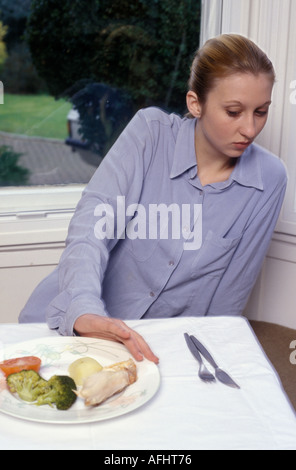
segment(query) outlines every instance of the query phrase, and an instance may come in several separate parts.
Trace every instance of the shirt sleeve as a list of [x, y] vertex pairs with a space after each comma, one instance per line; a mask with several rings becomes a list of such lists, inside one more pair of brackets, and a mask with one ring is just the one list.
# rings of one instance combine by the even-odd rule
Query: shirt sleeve
[[145, 173], [152, 151], [152, 140], [144, 111], [139, 111], [127, 126], [99, 167], [84, 192], [70, 224], [65, 248], [58, 267], [59, 285], [59, 293], [48, 306], [46, 314], [48, 326], [53, 329], [57, 329], [61, 335], [73, 335], [73, 326], [77, 318], [83, 314], [89, 313], [108, 316], [102, 297], [102, 284], [109, 257], [109, 253], [118, 241], [117, 237], [108, 236], [104, 238], [97, 235], [95, 228], [98, 221], [98, 213], [102, 214], [106, 210], [105, 220], [108, 220], [109, 227], [117, 229], [117, 200], [118, 196], [126, 197], [126, 204], [138, 203]]
[[276, 186], [274, 185], [268, 188], [269, 195], [262, 207], [258, 209], [254, 216], [250, 221], [245, 230], [238, 246], [212, 298], [207, 315], [241, 315], [261, 269], [265, 257], [277, 222], [282, 205], [285, 193], [287, 181], [286, 173], [284, 169]]

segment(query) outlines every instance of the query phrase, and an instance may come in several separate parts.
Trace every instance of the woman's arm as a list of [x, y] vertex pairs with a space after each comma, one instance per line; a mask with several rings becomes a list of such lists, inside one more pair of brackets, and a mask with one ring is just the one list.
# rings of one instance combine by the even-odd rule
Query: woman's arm
[[157, 362], [157, 360], [144, 340], [119, 320], [109, 318], [102, 299], [102, 284], [109, 257], [110, 252], [117, 242], [117, 237], [100, 239], [95, 232], [98, 208], [111, 207], [115, 216], [110, 222], [115, 224], [115, 233], [117, 228], [116, 224], [117, 196], [124, 196], [127, 204], [138, 203], [146, 169], [151, 157], [153, 144], [144, 114], [140, 111], [131, 121], [103, 161], [85, 190], [70, 224], [66, 245], [58, 267], [59, 279], [59, 295], [52, 301], [47, 310], [47, 321], [50, 328], [57, 329], [60, 334], [67, 335], [72, 334], [74, 329], [78, 334], [110, 339], [123, 342], [138, 359], [143, 355]]

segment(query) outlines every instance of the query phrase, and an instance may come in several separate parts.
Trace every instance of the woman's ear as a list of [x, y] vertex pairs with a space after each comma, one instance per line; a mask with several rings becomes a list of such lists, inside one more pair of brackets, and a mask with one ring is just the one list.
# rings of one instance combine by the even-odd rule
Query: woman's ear
[[196, 93], [192, 91], [189, 91], [186, 96], [187, 106], [188, 109], [192, 116], [199, 118], [201, 117], [202, 108], [199, 101], [198, 97]]

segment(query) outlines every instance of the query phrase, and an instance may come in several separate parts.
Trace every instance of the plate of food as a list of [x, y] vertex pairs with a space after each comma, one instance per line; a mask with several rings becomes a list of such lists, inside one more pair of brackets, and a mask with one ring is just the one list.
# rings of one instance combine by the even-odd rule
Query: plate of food
[[11, 416], [30, 421], [59, 424], [89, 423], [110, 419], [129, 413], [142, 406], [152, 399], [157, 392], [160, 384], [159, 368], [153, 363], [145, 359], [139, 363], [133, 360], [124, 345], [110, 341], [86, 337], [68, 337], [58, 336], [23, 342], [6, 348], [0, 358], [0, 411]]

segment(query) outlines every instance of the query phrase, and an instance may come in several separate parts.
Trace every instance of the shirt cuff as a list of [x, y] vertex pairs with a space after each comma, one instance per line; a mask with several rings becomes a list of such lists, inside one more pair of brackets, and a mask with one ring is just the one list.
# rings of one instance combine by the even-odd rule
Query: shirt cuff
[[63, 291], [51, 302], [46, 311], [46, 320], [49, 328], [57, 330], [61, 336], [74, 336], [74, 324], [79, 317], [85, 314], [93, 314], [107, 317], [108, 315], [106, 311], [105, 306], [102, 300], [98, 298], [84, 295], [72, 300], [71, 296], [67, 291]]

